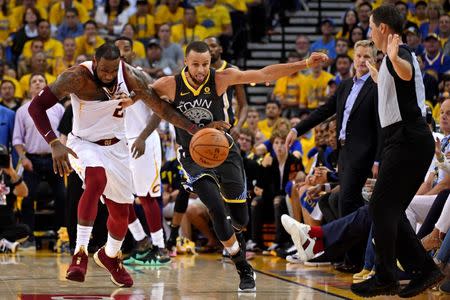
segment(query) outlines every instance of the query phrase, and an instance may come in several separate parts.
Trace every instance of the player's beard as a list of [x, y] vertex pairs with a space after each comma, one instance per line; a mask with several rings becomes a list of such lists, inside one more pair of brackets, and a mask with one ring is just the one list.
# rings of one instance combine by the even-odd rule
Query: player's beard
[[[202, 81], [201, 82], [199, 81], [191, 74], [189, 70], [188, 71], [189, 76], [194, 83], [195, 85], [199, 86], [204, 83], [205, 79]], [[203, 77], [206, 78], [206, 77], [207, 76]]]
[[96, 82], [99, 86], [109, 88], [107, 89], [113, 88], [117, 81], [117, 77], [110, 82], [105, 83], [99, 78], [97, 74], [96, 69], [93, 70], [94, 76], [94, 78]]
[[212, 55], [211, 58], [211, 64], [215, 64], [219, 59], [219, 55]]

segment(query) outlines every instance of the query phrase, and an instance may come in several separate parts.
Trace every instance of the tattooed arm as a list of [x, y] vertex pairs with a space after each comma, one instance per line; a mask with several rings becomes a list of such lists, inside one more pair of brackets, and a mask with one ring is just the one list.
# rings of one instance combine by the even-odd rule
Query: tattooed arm
[[152, 82], [151, 78], [143, 71], [128, 65], [126, 71], [128, 76], [127, 81], [130, 86], [130, 90], [134, 91], [135, 95], [134, 99], [139, 99], [143, 101], [153, 110], [155, 114], [171, 123], [175, 126], [193, 134], [199, 130], [199, 128], [182, 114], [175, 109], [171, 104], [161, 99], [155, 92], [153, 88], [149, 86]]

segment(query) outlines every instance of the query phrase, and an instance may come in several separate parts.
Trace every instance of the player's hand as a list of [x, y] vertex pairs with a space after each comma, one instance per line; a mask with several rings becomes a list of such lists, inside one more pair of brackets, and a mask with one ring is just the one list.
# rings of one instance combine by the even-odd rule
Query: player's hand
[[136, 159], [143, 155], [145, 152], [146, 145], [145, 144], [145, 140], [140, 138], [137, 138], [135, 142], [133, 144], [131, 148], [132, 156], [135, 160]]
[[72, 170], [68, 156], [69, 154], [76, 158], [78, 158], [77, 154], [71, 149], [63, 145], [60, 141], [55, 141], [51, 146], [51, 150], [53, 162], [53, 169], [55, 174], [59, 174], [62, 178], [65, 174], [69, 174]]
[[313, 52], [307, 60], [307, 64], [309, 68], [318, 66], [320, 63], [324, 63], [328, 62], [328, 57], [325, 53], [319, 52]]
[[313, 199], [317, 198], [322, 190], [322, 185], [320, 184], [318, 184], [314, 186], [307, 189], [306, 193], [308, 198]]
[[120, 105], [122, 108], [126, 108], [134, 104], [134, 100], [131, 98], [135, 96], [135, 93], [132, 91], [129, 96], [128, 94], [122, 93], [118, 95], [114, 95], [113, 98], [113, 99], [117, 100], [121, 100]]
[[33, 165], [31, 161], [26, 157], [25, 157], [21, 159], [21, 163], [23, 167], [26, 171], [31, 171], [29, 172], [33, 171]]
[[224, 131], [224, 132], [229, 130], [231, 126], [228, 122], [222, 121], [214, 121], [210, 123], [204, 128], [214, 128], [219, 130]]
[[400, 38], [398, 34], [393, 34], [395, 35], [389, 34], [388, 37], [387, 50], [387, 54], [390, 60], [394, 63], [398, 58], [398, 53], [400, 41]]
[[287, 137], [286, 136], [286, 140], [285, 145], [287, 149], [289, 149], [297, 138], [297, 134], [294, 130], [290, 130], [290, 131]]
[[231, 127], [230, 133], [234, 140], [237, 141], [240, 135], [240, 129], [237, 127], [233, 127], [232, 129]]
[[377, 83], [378, 75], [378, 71], [374, 65], [373, 65], [368, 61], [366, 61], [366, 65], [369, 70], [371, 76], [374, 82]]

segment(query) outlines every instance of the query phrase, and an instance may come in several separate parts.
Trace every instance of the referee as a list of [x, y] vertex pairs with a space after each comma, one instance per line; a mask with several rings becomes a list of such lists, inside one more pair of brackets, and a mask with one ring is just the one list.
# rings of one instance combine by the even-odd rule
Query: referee
[[[423, 180], [434, 154], [434, 141], [424, 119], [425, 111], [425, 93], [420, 69], [415, 54], [407, 47], [401, 44], [401, 39], [403, 20], [398, 10], [393, 6], [387, 5], [375, 9], [370, 18], [370, 26], [373, 42], [385, 55], [378, 73], [373, 66], [369, 67], [372, 77], [378, 84], [378, 109], [382, 133], [385, 141], [378, 179], [370, 201], [369, 208], [373, 223], [376, 257], [376, 275], [370, 279], [351, 286], [352, 292], [363, 297], [370, 297], [380, 295], [393, 295], [397, 294], [401, 297], [412, 297], [421, 293], [441, 280], [443, 275], [425, 251], [406, 217], [405, 211]], [[400, 291], [396, 270], [396, 258], [411, 277], [410, 283]]]

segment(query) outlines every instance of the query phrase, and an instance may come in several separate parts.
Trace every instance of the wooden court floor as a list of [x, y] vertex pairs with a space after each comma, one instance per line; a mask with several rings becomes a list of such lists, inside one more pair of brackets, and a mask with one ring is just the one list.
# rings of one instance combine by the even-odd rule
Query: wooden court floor
[[[302, 265], [288, 264], [281, 258], [258, 256], [251, 262], [257, 272], [257, 293], [237, 294], [238, 277], [233, 265], [222, 261], [220, 255], [198, 255], [194, 256], [180, 255], [172, 260], [170, 265], [159, 267], [139, 267], [127, 268], [131, 271], [134, 281], [134, 287], [126, 289], [116, 288], [105, 271], [96, 266], [91, 256], [89, 263], [87, 280], [83, 283], [76, 283], [65, 280], [65, 272], [71, 260], [70, 256], [65, 254], [61, 255], [48, 252], [24, 253], [13, 255], [0, 254], [0, 300], [7, 299], [41, 300], [46, 299], [60, 300], [65, 299], [95, 299], [104, 300], [108, 299], [127, 300], [149, 299], [153, 300], [166, 299], [287, 299], [292, 300], [339, 299], [359, 299], [349, 292], [350, 277], [334, 271], [331, 267], [306, 267]], [[428, 291], [415, 299], [450, 299], [450, 295], [444, 295], [436, 291]], [[396, 297], [379, 297], [374, 299], [396, 299]]]

